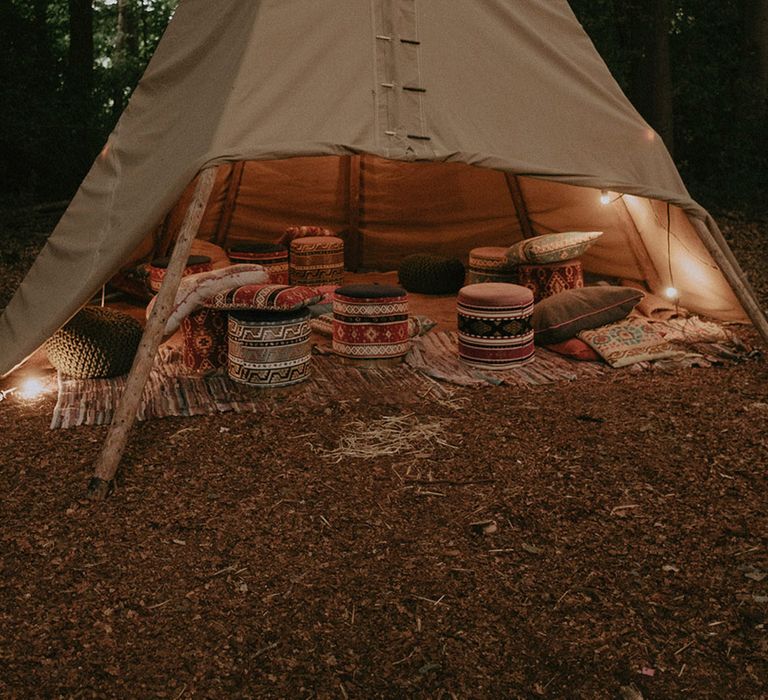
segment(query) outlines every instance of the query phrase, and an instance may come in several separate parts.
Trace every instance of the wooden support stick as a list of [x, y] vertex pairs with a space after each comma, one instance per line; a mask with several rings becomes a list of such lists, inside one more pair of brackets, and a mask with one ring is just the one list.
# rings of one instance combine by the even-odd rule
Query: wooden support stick
[[523, 236], [526, 240], [532, 238], [536, 235], [531, 223], [528, 211], [518, 179], [516, 175], [509, 172], [505, 172], [505, 176], [508, 187], [516, 212]]
[[123, 393], [118, 405], [106, 439], [96, 463], [94, 474], [88, 485], [88, 496], [97, 500], [103, 500], [111, 490], [116, 472], [125, 449], [129, 432], [135, 420], [139, 403], [176, 296], [185, 265], [215, 181], [217, 167], [209, 167], [200, 173], [193, 198], [188, 208], [154, 307], [148, 320]]
[[747, 281], [745, 276], [729, 247], [715, 221], [709, 216], [705, 222], [691, 216], [691, 221], [700, 236], [702, 242], [730, 284], [736, 296], [766, 344], [768, 346], [768, 320], [757, 302], [755, 293]]

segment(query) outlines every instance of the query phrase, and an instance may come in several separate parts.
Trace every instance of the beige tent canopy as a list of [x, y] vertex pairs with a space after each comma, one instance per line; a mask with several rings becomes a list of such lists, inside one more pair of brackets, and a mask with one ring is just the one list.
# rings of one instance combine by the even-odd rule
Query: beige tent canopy
[[[606, 231], [584, 262], [588, 272], [641, 282], [654, 292], [674, 283], [684, 307], [725, 320], [752, 320], [767, 335], [768, 325], [712, 218], [690, 198], [663, 144], [625, 98], [564, 0], [290, 0], [182, 0], [131, 102], [47, 244], [0, 319], [0, 374], [9, 371], [63, 324], [123, 265], [168, 243], [186, 189], [203, 167], [222, 163], [199, 235], [215, 240], [274, 239], [286, 224], [323, 224], [346, 232], [350, 267], [392, 269], [405, 253], [429, 250], [466, 257], [472, 246], [509, 244], [524, 236], [573, 229]], [[600, 190], [611, 192], [611, 204], [600, 204]]]

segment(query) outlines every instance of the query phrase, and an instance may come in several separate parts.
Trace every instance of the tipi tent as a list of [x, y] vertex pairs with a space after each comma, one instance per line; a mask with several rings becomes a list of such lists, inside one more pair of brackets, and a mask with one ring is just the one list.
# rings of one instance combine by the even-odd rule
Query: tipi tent
[[[524, 236], [573, 229], [606, 231], [584, 260], [588, 272], [636, 281], [657, 292], [674, 283], [684, 307], [725, 320], [752, 320], [768, 338], [768, 325], [712, 217], [690, 198], [663, 144], [624, 96], [564, 0], [216, 0], [182, 0], [131, 102], [47, 244], [0, 319], [0, 375], [12, 369], [66, 321], [127, 261], [149, 253], [161, 243], [154, 232], [165, 219], [167, 234], [175, 205], [201, 168], [222, 163], [200, 233], [215, 239], [272, 238], [286, 223], [319, 223], [346, 230], [351, 266], [391, 269], [403, 253], [431, 249], [465, 256], [472, 246], [511, 243]], [[600, 204], [600, 191], [609, 190], [610, 204]]]

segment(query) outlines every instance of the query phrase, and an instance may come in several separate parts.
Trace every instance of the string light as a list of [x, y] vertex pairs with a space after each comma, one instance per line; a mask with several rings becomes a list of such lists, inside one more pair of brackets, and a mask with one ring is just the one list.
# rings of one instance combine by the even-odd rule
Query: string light
[[601, 204], [606, 205], [610, 204], [611, 200], [611, 198], [607, 190], [601, 190], [600, 199]]
[[673, 302], [679, 300], [679, 291], [674, 287], [669, 287], [665, 288], [664, 295]]
[[46, 391], [46, 386], [39, 378], [33, 377], [29, 377], [23, 381], [18, 391], [18, 396], [26, 400], [31, 400], [37, 398]]

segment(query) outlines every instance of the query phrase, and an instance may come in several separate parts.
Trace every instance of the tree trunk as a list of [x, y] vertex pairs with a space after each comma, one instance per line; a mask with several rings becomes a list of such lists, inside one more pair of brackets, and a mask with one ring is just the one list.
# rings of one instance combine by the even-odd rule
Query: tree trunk
[[68, 67], [65, 84], [75, 148], [74, 159], [75, 165], [84, 171], [90, 163], [92, 152], [93, 98], [94, 71], [93, 11], [91, 0], [68, 0], [69, 10], [69, 38]]
[[636, 107], [649, 123], [661, 136], [670, 152], [674, 152], [674, 132], [673, 89], [670, 52], [671, 6], [670, 0], [652, 0], [649, 7], [643, 7], [643, 16], [635, 25], [638, 31], [635, 39], [639, 43], [637, 54], [639, 58], [633, 73], [631, 96]]

